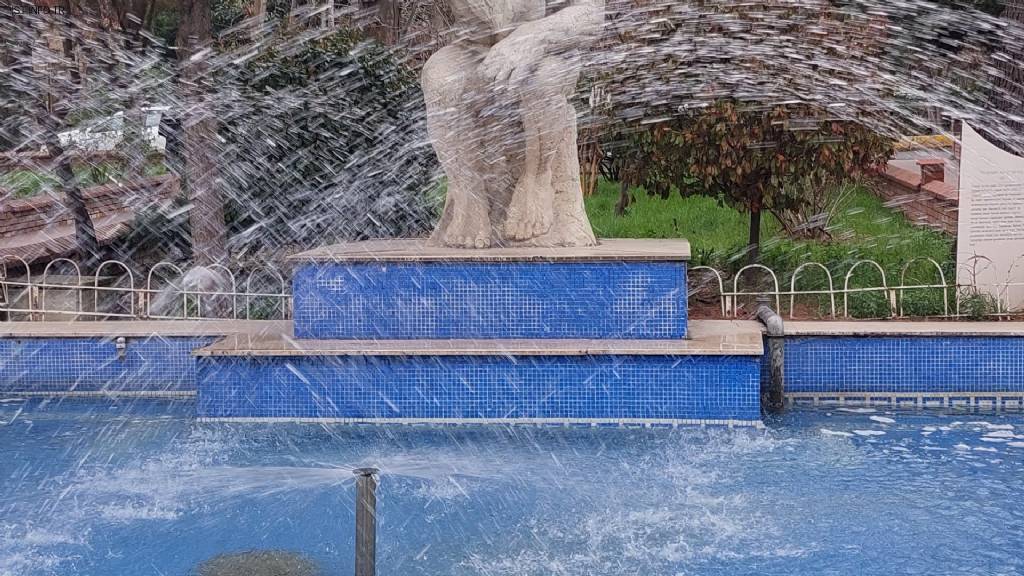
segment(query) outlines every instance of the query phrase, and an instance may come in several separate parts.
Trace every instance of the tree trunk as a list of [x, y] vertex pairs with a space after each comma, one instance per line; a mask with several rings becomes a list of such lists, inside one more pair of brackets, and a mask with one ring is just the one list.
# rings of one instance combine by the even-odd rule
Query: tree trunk
[[99, 257], [99, 249], [95, 229], [87, 208], [82, 191], [76, 180], [73, 168], [73, 156], [60, 143], [59, 133], [81, 86], [80, 61], [77, 48], [78, 35], [81, 31], [75, 24], [74, 19], [80, 16], [77, 3], [68, 1], [64, 6], [66, 10], [65, 35], [62, 42], [62, 50], [69, 81], [66, 83], [67, 93], [62, 96], [52, 91], [47, 96], [47, 107], [42, 123], [46, 130], [46, 141], [49, 155], [57, 160], [55, 174], [60, 182], [59, 196], [63, 197], [66, 207], [72, 215], [75, 226], [76, 252], [83, 270], [89, 270]]
[[750, 214], [750, 225], [748, 243], [748, 264], [754, 264], [759, 262], [760, 256], [759, 250], [760, 246], [761, 207], [760, 202], [756, 202], [751, 205]]
[[381, 28], [381, 40], [388, 45], [396, 45], [400, 39], [401, 33], [401, 0], [380, 0], [378, 4], [378, 18]]
[[267, 0], [250, 0], [245, 7], [245, 12], [247, 17], [247, 21], [246, 25], [249, 31], [250, 42], [257, 43], [263, 35], [263, 29], [266, 23], [267, 5]]
[[61, 183], [61, 189], [67, 207], [73, 216], [75, 226], [76, 252], [83, 271], [91, 270], [100, 257], [98, 241], [93, 223], [89, 214], [82, 190], [74, 176], [72, 154], [66, 151], [60, 146], [56, 131], [50, 131], [50, 141], [48, 147], [53, 155], [59, 157], [59, 161], [56, 167], [55, 174]]
[[204, 91], [206, 66], [202, 55], [193, 61], [192, 56], [211, 45], [212, 38], [210, 0], [183, 0], [180, 5], [181, 21], [177, 36], [180, 82], [186, 104], [182, 108], [189, 115], [183, 119], [184, 169], [184, 182], [191, 204], [190, 217], [193, 253], [198, 264], [205, 265], [224, 262], [227, 258], [227, 236], [222, 195], [216, 184], [216, 120], [209, 108]]
[[624, 180], [620, 182], [620, 194], [619, 199], [615, 207], [615, 216], [623, 216], [630, 203], [629, 186], [627, 181]]

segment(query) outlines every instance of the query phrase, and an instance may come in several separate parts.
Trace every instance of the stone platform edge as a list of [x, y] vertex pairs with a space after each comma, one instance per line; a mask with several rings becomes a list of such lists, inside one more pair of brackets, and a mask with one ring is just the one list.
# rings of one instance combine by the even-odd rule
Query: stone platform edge
[[686, 239], [601, 239], [597, 245], [588, 247], [507, 247], [480, 249], [457, 249], [431, 245], [425, 239], [393, 239], [389, 240], [372, 240], [325, 246], [290, 256], [289, 261], [299, 263], [332, 262], [562, 262], [655, 262], [664, 261], [677, 262], [690, 260], [690, 245]]
[[[253, 320], [212, 319], [208, 320], [136, 320], [114, 321], [0, 321], [0, 338], [51, 338], [184, 337], [210, 336], [267, 337], [282, 333], [290, 333], [292, 322], [277, 320]], [[952, 336], [1024, 337], [1024, 322], [1013, 321], [806, 321], [786, 320], [785, 325], [785, 337], [816, 336], [826, 337], [849, 336], [920, 336], [925, 337]], [[735, 320], [691, 320], [691, 324], [706, 329], [731, 325], [761, 328], [759, 323]], [[637, 343], [650, 343], [645, 340]]]
[[287, 326], [283, 330], [230, 334], [211, 345], [194, 351], [194, 355], [201, 357], [282, 357], [305, 356], [583, 356], [606, 355], [655, 355], [678, 356], [708, 355], [729, 356], [762, 356], [763, 342], [760, 324], [752, 321], [705, 320], [691, 322], [688, 339], [656, 340], [561, 339], [461, 339], [443, 340], [431, 339], [409, 340], [302, 340], [293, 338]]
[[819, 336], [824, 337], [868, 337], [872, 336], [927, 337], [938, 337], [942, 336], [957, 337], [1024, 337], [1024, 322], [1016, 321], [831, 321], [797, 321], [785, 320], [785, 337]]

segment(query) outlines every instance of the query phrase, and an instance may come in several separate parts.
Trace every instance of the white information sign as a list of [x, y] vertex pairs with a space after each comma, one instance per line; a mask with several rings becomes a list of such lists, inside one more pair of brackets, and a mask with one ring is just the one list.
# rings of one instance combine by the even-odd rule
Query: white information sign
[[963, 127], [960, 178], [957, 249], [957, 273], [960, 284], [977, 284], [982, 292], [998, 298], [1012, 309], [1024, 308], [1024, 286], [1007, 286], [1007, 282], [1024, 284], [1024, 158], [1005, 152], [987, 141], [965, 123]]

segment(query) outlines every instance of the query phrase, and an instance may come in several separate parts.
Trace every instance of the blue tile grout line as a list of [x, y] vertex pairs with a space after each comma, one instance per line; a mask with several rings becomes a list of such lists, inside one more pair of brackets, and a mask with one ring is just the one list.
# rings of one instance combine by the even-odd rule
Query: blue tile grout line
[[974, 336], [809, 336], [805, 337], [787, 337], [785, 341], [785, 391], [790, 392], [960, 392], [967, 393], [1024, 391], [1024, 337]]
[[673, 339], [685, 337], [687, 317], [686, 262], [428, 263], [382, 263], [306, 264], [296, 271], [293, 281], [295, 336], [304, 339], [426, 339], [481, 338]]
[[154, 336], [145, 338], [127, 338], [124, 357], [119, 359], [114, 340], [102, 338], [75, 337], [63, 338], [0, 338], [0, 393], [33, 392], [59, 392], [83, 394], [101, 392], [149, 392], [158, 393], [193, 392], [196, 388], [196, 363], [191, 351], [216, 341], [214, 337], [166, 337]]
[[[711, 421], [756, 419], [758, 380], [762, 380], [763, 358], [728, 356], [443, 356], [223, 358], [195, 359], [191, 351], [214, 342], [214, 337], [128, 338], [124, 359], [118, 359], [114, 341], [102, 338], [0, 338], [0, 394], [127, 395], [197, 396], [201, 417], [366, 419], [377, 420], [524, 421], [552, 418], [567, 422], [582, 418], [597, 421]], [[1024, 408], [1024, 336], [810, 336], [786, 338], [786, 394], [792, 403], [875, 403], [910, 406]]]
[[198, 414], [205, 418], [267, 418], [450, 420], [648, 420], [652, 421], [727, 420], [745, 421], [759, 419], [759, 362], [756, 356], [600, 356], [364, 356], [248, 358], [211, 357], [199, 359]]

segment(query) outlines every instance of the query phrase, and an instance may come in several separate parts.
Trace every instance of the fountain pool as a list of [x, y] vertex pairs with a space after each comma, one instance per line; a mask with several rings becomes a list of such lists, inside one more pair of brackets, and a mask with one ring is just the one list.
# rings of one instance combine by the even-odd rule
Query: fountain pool
[[0, 576], [188, 574], [200, 563], [221, 554], [270, 549], [300, 552], [330, 574], [352, 573], [354, 503], [353, 468], [370, 464], [382, 469], [378, 497], [378, 574], [515, 574], [1014, 574], [1024, 570], [1020, 549], [1024, 541], [1024, 414], [886, 410], [874, 409], [799, 408], [768, 424], [767, 428], [628, 428], [376, 426], [199, 423], [191, 400], [0, 399]]

